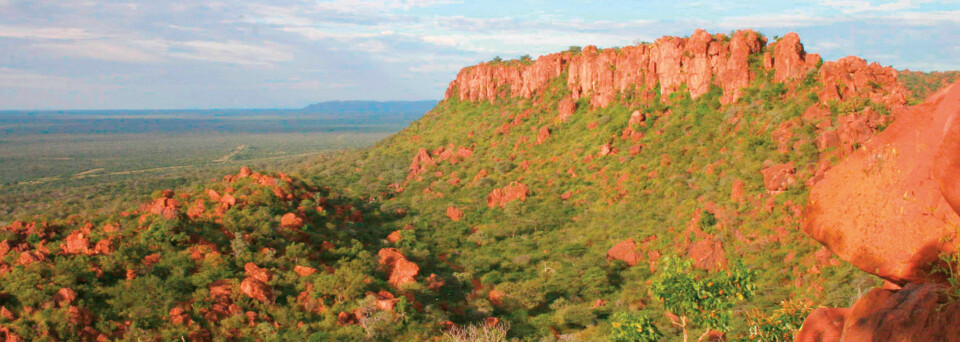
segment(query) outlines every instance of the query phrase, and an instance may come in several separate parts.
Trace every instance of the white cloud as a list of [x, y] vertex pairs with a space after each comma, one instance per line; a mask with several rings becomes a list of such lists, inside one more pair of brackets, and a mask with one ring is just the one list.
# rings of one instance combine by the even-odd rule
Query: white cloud
[[14, 26], [0, 25], [0, 37], [16, 38], [23, 39], [56, 39], [63, 40], [86, 39], [96, 37], [85, 29], [79, 28], [49, 27], [36, 27]]
[[898, 0], [890, 2], [881, 3], [876, 5], [869, 1], [861, 0], [818, 0], [819, 4], [825, 6], [839, 9], [844, 13], [878, 12], [898, 11], [910, 8], [912, 7], [916, 1], [906, 0]]
[[183, 49], [184, 51], [171, 52], [169, 56], [195, 60], [245, 65], [272, 66], [276, 63], [289, 61], [293, 59], [293, 54], [290, 47], [270, 42], [260, 45], [254, 45], [236, 41], [190, 41], [173, 43], [177, 50]]
[[89, 58], [91, 59], [130, 63], [154, 63], [163, 61], [163, 54], [169, 44], [158, 40], [133, 40], [129, 41], [111, 40], [76, 40], [78, 41], [42, 43], [36, 44], [30, 47], [45, 51], [55, 55]]
[[273, 89], [294, 90], [326, 90], [335, 89], [356, 88], [357, 85], [350, 83], [341, 83], [325, 81], [314, 79], [307, 80], [299, 79], [291, 79], [282, 81], [272, 82], [267, 84], [267, 88]]
[[803, 13], [787, 13], [785, 14], [769, 14], [742, 16], [725, 18], [716, 24], [716, 28], [726, 30], [730, 29], [753, 28], [759, 29], [766, 28], [805, 27], [827, 25], [852, 19], [844, 17], [831, 17], [815, 16]]
[[286, 32], [295, 33], [308, 39], [314, 40], [331, 39], [343, 42], [348, 42], [359, 39], [375, 38], [385, 35], [386, 32], [358, 32], [343, 28], [338, 28], [330, 27], [326, 28], [316, 27], [284, 27], [279, 30]]
[[70, 78], [59, 76], [45, 75], [14, 69], [0, 67], [0, 88], [60, 88], [81, 83]]
[[920, 12], [907, 12], [883, 17], [884, 20], [893, 21], [899, 21], [910, 25], [921, 26], [931, 26], [940, 25], [945, 23], [960, 24], [960, 10], [956, 10], [952, 11]]

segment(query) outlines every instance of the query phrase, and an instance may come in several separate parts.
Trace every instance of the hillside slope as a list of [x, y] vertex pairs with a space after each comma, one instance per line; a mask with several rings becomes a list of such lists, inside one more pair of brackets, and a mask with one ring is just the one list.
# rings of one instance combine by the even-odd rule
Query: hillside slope
[[878, 285], [879, 280], [854, 269], [798, 230], [809, 189], [828, 168], [885, 127], [906, 106], [909, 94], [895, 70], [854, 57], [822, 63], [816, 55], [805, 53], [795, 33], [769, 44], [756, 32], [742, 30], [730, 37], [697, 31], [691, 38], [666, 37], [648, 45], [600, 50], [592, 47], [540, 57], [535, 61], [490, 62], [463, 69], [447, 90], [447, 98], [427, 116], [340, 169], [326, 163], [316, 169], [332, 183], [345, 168], [358, 175], [339, 185], [363, 193], [377, 193], [388, 205], [409, 208], [418, 214], [402, 220], [418, 227], [416, 241], [459, 267], [458, 280], [475, 284], [463, 300], [461, 323], [496, 315], [512, 324], [511, 331], [523, 337], [573, 334], [589, 340], [606, 334], [608, 314], [624, 310], [641, 310], [656, 318], [662, 330], [672, 331], [660, 305], [652, 296], [650, 283], [661, 259], [670, 255], [690, 259], [700, 269], [720, 269], [740, 261], [755, 272], [757, 295], [733, 309], [738, 312], [760, 312], [751, 320], [735, 320], [730, 334], [744, 337], [771, 312], [810, 305], [849, 305], [858, 297], [857, 288]]
[[188, 339], [193, 340], [428, 340], [474, 334], [504, 335], [521, 340], [680, 340], [683, 335], [755, 340], [789, 340], [813, 307], [852, 305], [863, 290], [883, 282], [843, 261], [799, 230], [809, 192], [832, 166], [860, 148], [908, 108], [912, 93], [899, 78], [909, 74], [913, 88], [929, 92], [929, 79], [851, 57], [825, 62], [805, 52], [796, 33], [771, 41], [751, 30], [712, 35], [702, 30], [687, 38], [665, 37], [653, 43], [614, 49], [587, 47], [526, 60], [485, 63], [462, 69], [437, 107], [408, 128], [371, 148], [325, 157], [289, 174], [260, 174], [247, 169], [214, 182], [154, 194], [154, 200], [124, 212], [90, 218], [60, 217], [8, 225], [0, 235], [0, 334], [8, 340]]

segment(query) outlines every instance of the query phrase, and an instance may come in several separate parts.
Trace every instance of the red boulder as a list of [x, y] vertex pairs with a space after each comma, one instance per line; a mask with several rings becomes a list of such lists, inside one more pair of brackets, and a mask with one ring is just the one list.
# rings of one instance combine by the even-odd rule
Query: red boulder
[[244, 267], [245, 271], [248, 276], [258, 280], [265, 283], [269, 282], [273, 278], [273, 273], [267, 269], [258, 267], [257, 265], [251, 262], [247, 262]]
[[303, 220], [298, 214], [294, 213], [285, 213], [281, 218], [281, 226], [285, 228], [296, 229], [300, 229], [303, 225]]
[[637, 250], [637, 246], [634, 240], [631, 238], [618, 243], [609, 249], [607, 253], [607, 258], [609, 259], [622, 261], [626, 263], [630, 266], [635, 266], [639, 262], [641, 254]]
[[463, 216], [464, 215], [462, 211], [457, 208], [453, 206], [449, 206], [446, 210], [446, 216], [455, 222], [460, 220]]
[[797, 333], [793, 342], [817, 342], [840, 341], [842, 337], [846, 316], [850, 309], [840, 308], [820, 308], [813, 311], [805, 320], [801, 328]]
[[489, 208], [499, 207], [504, 207], [507, 203], [518, 200], [525, 201], [529, 192], [529, 190], [527, 186], [518, 182], [512, 182], [511, 184], [502, 188], [495, 189], [487, 196], [487, 204]]
[[379, 258], [379, 264], [384, 267], [389, 275], [389, 283], [397, 288], [405, 284], [417, 282], [415, 278], [419, 272], [419, 266], [408, 260], [395, 248], [385, 248], [378, 251]]
[[765, 187], [769, 193], [774, 194], [780, 193], [787, 189], [792, 185], [796, 183], [795, 174], [796, 170], [793, 161], [789, 163], [772, 165], [765, 168], [761, 171], [764, 179], [764, 183]]
[[272, 289], [265, 283], [252, 277], [246, 277], [241, 283], [241, 292], [245, 295], [253, 299], [266, 303], [272, 301], [273, 295]]
[[62, 252], [66, 254], [88, 254], [91, 252], [89, 248], [89, 241], [87, 235], [80, 230], [75, 230], [68, 235], [65, 239], [63, 244], [61, 248]]
[[551, 133], [548, 127], [544, 126], [540, 128], [537, 138], [536, 143], [537, 144], [543, 144], [550, 137], [550, 133]]
[[948, 299], [946, 285], [911, 283], [898, 290], [875, 289], [863, 296], [849, 311], [845, 322], [842, 340], [847, 341], [960, 341], [960, 303]]
[[727, 261], [726, 254], [720, 241], [712, 239], [703, 239], [693, 244], [690, 248], [688, 252], [689, 257], [694, 260], [694, 266], [702, 269], [715, 270], [725, 268], [727, 265]]
[[[839, 257], [868, 272], [898, 284], [914, 281], [937, 280], [928, 273], [931, 262], [937, 261], [940, 252], [952, 250], [953, 246], [947, 241], [956, 236], [955, 227], [960, 225], [960, 218], [941, 193], [935, 166], [936, 154], [946, 127], [949, 135], [948, 119], [960, 110], [960, 86], [954, 85], [947, 90], [940, 92], [923, 103], [899, 114], [890, 126], [840, 163], [827, 171], [811, 190], [809, 202], [805, 210], [803, 228], [806, 233], [826, 246]], [[949, 156], [939, 165], [945, 170], [951, 170]], [[953, 142], [949, 141], [941, 147], [950, 150]], [[955, 175], [948, 172], [941, 172], [939, 179], [945, 179], [944, 175]], [[951, 197], [949, 183], [945, 195]]]
[[559, 102], [558, 107], [558, 120], [565, 122], [574, 114], [577, 108], [577, 104], [571, 98], [565, 98]]
[[73, 303], [73, 302], [77, 297], [77, 293], [73, 290], [69, 288], [61, 288], [54, 296], [54, 300], [60, 307], [64, 307], [68, 306]]

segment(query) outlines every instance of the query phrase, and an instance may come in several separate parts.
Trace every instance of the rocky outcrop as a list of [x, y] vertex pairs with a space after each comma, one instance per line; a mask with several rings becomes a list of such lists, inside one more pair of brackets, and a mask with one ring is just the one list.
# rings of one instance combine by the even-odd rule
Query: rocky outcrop
[[175, 199], [173, 199], [173, 191], [169, 190], [164, 190], [160, 198], [155, 199], [150, 205], [144, 207], [142, 211], [148, 212], [154, 214], [159, 215], [167, 219], [173, 219], [178, 215], [179, 202]]
[[417, 282], [415, 278], [419, 272], [419, 266], [409, 260], [395, 248], [385, 248], [378, 251], [379, 259], [379, 263], [389, 275], [389, 283], [396, 288], [398, 288], [405, 284]]
[[884, 67], [876, 63], [868, 63], [860, 57], [848, 56], [832, 62], [825, 62], [821, 67], [819, 73], [823, 88], [819, 94], [820, 101], [824, 104], [836, 100], [841, 100], [856, 96], [864, 97], [878, 104], [882, 104], [891, 109], [903, 108], [906, 104], [908, 91], [897, 78], [898, 72], [891, 67]]
[[269, 285], [268, 285], [262, 281], [252, 277], [246, 277], [241, 283], [240, 289], [243, 294], [253, 299], [266, 303], [271, 302], [273, 298], [273, 292]]
[[[567, 52], [544, 55], [531, 64], [515, 62], [489, 62], [463, 69], [447, 89], [446, 98], [454, 96], [470, 101], [494, 101], [501, 98], [514, 97], [530, 98], [563, 72], [568, 71], [567, 87], [571, 92], [573, 101], [589, 95], [591, 107], [606, 107], [618, 94], [630, 91], [649, 97], [656, 89], [665, 97], [686, 85], [690, 96], [695, 98], [707, 93], [713, 84], [723, 89], [722, 103], [734, 103], [742, 94], [741, 89], [757, 76], [750, 71], [749, 56], [763, 53], [767, 40], [752, 30], [741, 30], [728, 37], [724, 34], [711, 34], [703, 30], [697, 30], [689, 38], [663, 37], [650, 44], [643, 44], [615, 49], [600, 49], [589, 45], [577, 53]], [[819, 55], [805, 53], [797, 33], [789, 33], [774, 45], [772, 54], [767, 54], [767, 67], [774, 69], [776, 81], [785, 81], [803, 75], [821, 62]], [[560, 118], [566, 118], [570, 102], [561, 103]]]
[[816, 67], [821, 61], [820, 55], [814, 54], [806, 54], [802, 43], [798, 34], [791, 32], [786, 34], [778, 41], [773, 46], [773, 59], [772, 63], [774, 71], [774, 80], [778, 82], [783, 82], [796, 77], [804, 75], [808, 71]]
[[409, 167], [409, 171], [407, 179], [411, 179], [415, 178], [427, 170], [427, 168], [435, 165], [435, 162], [426, 149], [421, 148], [415, 156], [412, 161]]
[[487, 196], [487, 204], [489, 208], [503, 207], [507, 204], [514, 201], [525, 201], [529, 192], [528, 186], [518, 182], [513, 182], [510, 184], [502, 188], [495, 189]]
[[953, 228], [960, 224], [960, 219], [942, 194], [934, 174], [935, 156], [949, 118], [960, 111], [960, 86], [956, 85], [932, 97], [923, 104], [904, 112], [883, 132], [864, 144], [862, 148], [828, 171], [812, 190], [804, 218], [803, 228], [806, 233], [828, 247], [839, 257], [866, 271], [896, 283], [931, 280], [928, 274], [930, 264], [938, 260], [938, 255], [952, 246], [948, 241], [956, 235]]
[[722, 269], [727, 267], [727, 260], [725, 251], [720, 240], [712, 239], [699, 240], [691, 246], [688, 251], [688, 256], [694, 261], [694, 267], [713, 271], [714, 270]]
[[872, 290], [848, 310], [822, 309], [810, 314], [794, 341], [960, 341], [960, 303], [949, 297], [949, 287], [941, 282], [945, 279], [930, 272], [942, 253], [956, 253], [956, 227], [960, 221], [954, 204], [956, 175], [955, 162], [960, 150], [954, 119], [960, 114], [960, 84], [955, 84], [932, 96], [923, 104], [900, 113], [893, 124], [824, 175], [814, 187], [804, 216], [803, 229], [841, 258], [866, 271], [896, 284]]

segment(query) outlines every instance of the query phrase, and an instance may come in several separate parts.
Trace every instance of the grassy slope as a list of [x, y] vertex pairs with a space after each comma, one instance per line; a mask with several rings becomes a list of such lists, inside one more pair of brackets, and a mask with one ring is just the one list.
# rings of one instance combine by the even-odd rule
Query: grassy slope
[[[476, 279], [524, 304], [495, 307], [480, 296], [465, 296], [460, 322], [471, 322], [491, 313], [511, 322], [516, 336], [550, 336], [553, 329], [594, 340], [607, 327], [603, 324], [593, 325], [612, 311], [642, 308], [654, 317], [664, 317], [646, 289], [651, 270], [642, 266], [629, 268], [605, 260], [606, 250], [621, 239], [657, 237], [647, 248], [666, 255], [685, 254], [684, 236], [694, 212], [713, 201], [730, 214], [720, 219], [724, 226], [700, 224], [698, 228], [721, 239], [728, 259], [741, 261], [757, 272], [759, 295], [736, 309], [740, 312], [772, 312], [781, 301], [793, 299], [815, 305], [848, 306], [857, 298], [856, 289], [878, 285], [878, 280], [845, 263], [835, 266], [820, 266], [820, 275], [808, 271], [815, 263], [813, 253], [821, 247], [798, 230], [800, 218], [789, 207], [804, 204], [809, 190], [803, 185], [819, 158], [812, 126], [796, 128], [791, 143], [805, 141], [787, 154], [778, 152], [771, 134], [782, 123], [799, 117], [816, 99], [815, 72], [793, 89], [772, 82], [770, 74], [762, 74], [737, 104], [721, 107], [718, 88], [694, 101], [676, 92], [666, 103], [622, 98], [607, 108], [588, 110], [587, 99], [581, 99], [579, 109], [567, 124], [554, 121], [557, 102], [566, 95], [564, 75], [557, 79], [550, 90], [529, 100], [511, 99], [493, 103], [467, 103], [454, 98], [444, 101], [431, 113], [360, 157], [316, 166], [321, 180], [363, 194], [390, 194], [388, 184], [405, 182], [405, 166], [421, 147], [429, 150], [448, 145], [473, 147], [473, 157], [454, 165], [444, 162], [424, 173], [422, 181], [412, 180], [404, 184], [405, 191], [385, 203], [412, 208], [415, 213], [404, 221], [418, 226], [418, 246], [445, 257], [462, 269], [455, 276], [465, 281]], [[772, 212], [761, 209], [768, 199], [760, 172], [766, 162], [780, 163], [793, 161], [798, 166], [797, 185], [774, 197]], [[486, 207], [485, 198], [491, 191], [517, 180], [528, 186], [533, 194], [524, 202], [514, 202], [503, 209]], [[632, 127], [645, 134], [639, 155], [629, 156], [633, 142], [618, 137], [635, 109], [648, 114], [647, 127]], [[833, 117], [868, 106], [883, 109], [862, 99], [832, 104]], [[732, 183], [739, 179], [745, 182], [745, 203], [734, 203], [730, 198]], [[465, 212], [465, 219], [455, 223], [443, 216], [447, 206], [456, 206]], [[544, 144], [535, 145], [538, 128], [549, 125], [552, 134]], [[751, 322], [737, 319], [732, 336], [745, 336]], [[597, 156], [601, 145], [609, 142], [620, 153], [615, 156]], [[592, 312], [585, 318], [565, 319], [572, 308]], [[480, 169], [490, 172], [486, 180], [469, 184]], [[496, 129], [520, 116], [520, 120], [504, 134]], [[597, 298], [613, 304], [595, 310], [592, 305]], [[656, 320], [662, 330], [671, 331], [665, 318]], [[561, 200], [560, 195], [569, 191], [575, 193], [570, 200]], [[458, 186], [447, 183], [454, 177], [464, 179]], [[747, 238], [738, 240], [736, 230]]]

